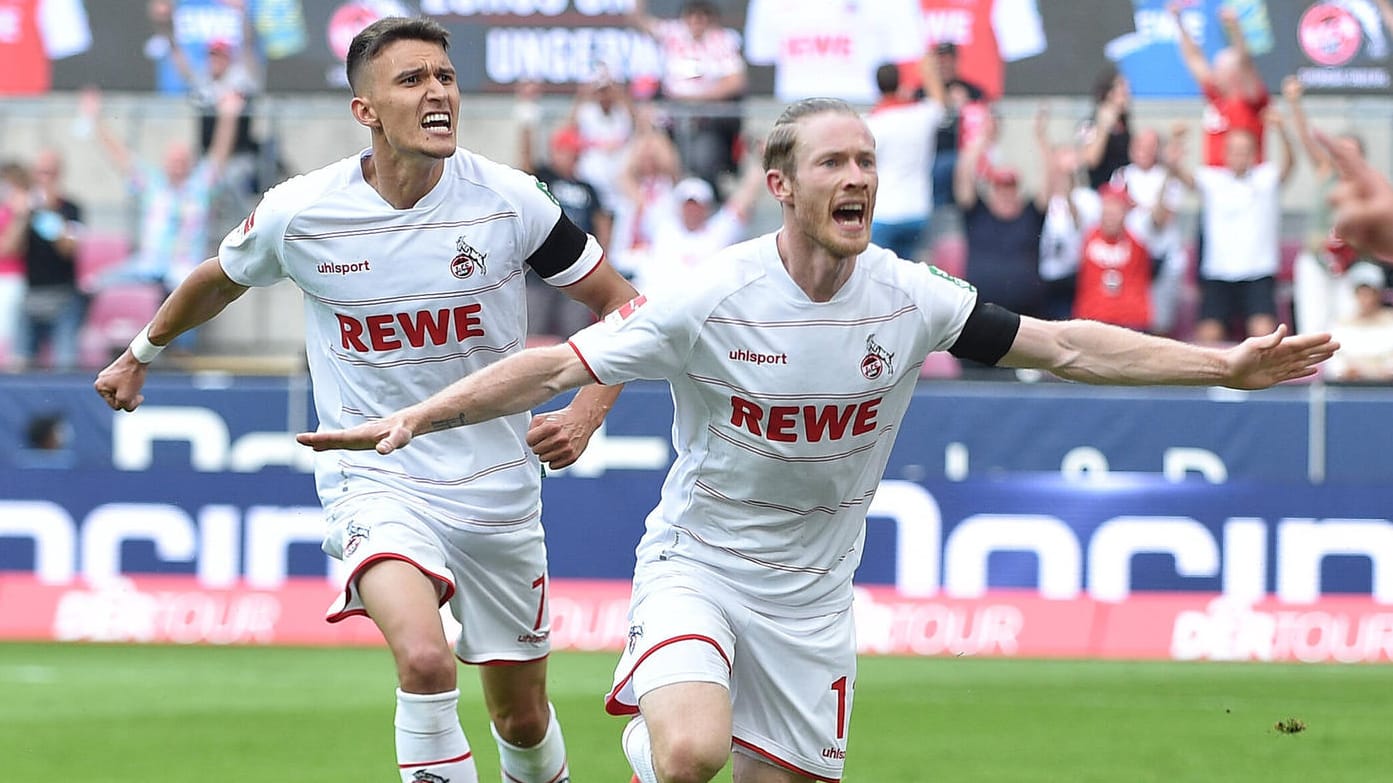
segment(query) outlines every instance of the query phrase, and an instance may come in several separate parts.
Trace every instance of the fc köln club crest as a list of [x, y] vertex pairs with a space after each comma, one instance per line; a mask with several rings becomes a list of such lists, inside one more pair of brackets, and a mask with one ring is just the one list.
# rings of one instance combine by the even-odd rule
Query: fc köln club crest
[[861, 373], [869, 380], [874, 380], [887, 373], [893, 373], [893, 354], [887, 351], [881, 346], [876, 343], [873, 334], [866, 339], [866, 353], [860, 363]]
[[487, 254], [476, 249], [468, 244], [462, 235], [456, 239], [456, 254], [451, 262], [451, 272], [456, 278], [465, 279], [471, 277], [477, 269], [480, 275], [487, 275], [485, 263]]

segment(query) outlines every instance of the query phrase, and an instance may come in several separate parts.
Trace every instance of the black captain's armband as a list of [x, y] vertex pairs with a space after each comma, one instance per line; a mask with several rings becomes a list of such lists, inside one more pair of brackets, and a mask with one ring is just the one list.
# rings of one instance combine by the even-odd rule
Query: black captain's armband
[[587, 235], [566, 216], [563, 212], [542, 245], [525, 261], [541, 278], [548, 278], [570, 267], [582, 253], [586, 245]]
[[1011, 348], [1020, 326], [1020, 315], [992, 303], [984, 303], [979, 300], [966, 320], [957, 340], [949, 350], [952, 355], [961, 359], [968, 359], [988, 365], [995, 365]]

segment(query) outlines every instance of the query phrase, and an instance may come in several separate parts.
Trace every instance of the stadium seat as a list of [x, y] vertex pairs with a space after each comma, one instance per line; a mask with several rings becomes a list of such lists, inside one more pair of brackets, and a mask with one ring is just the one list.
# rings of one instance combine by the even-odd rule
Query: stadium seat
[[75, 270], [78, 284], [81, 289], [87, 291], [95, 290], [101, 275], [123, 263], [131, 255], [131, 243], [125, 234], [112, 232], [87, 231], [78, 243], [75, 261]]
[[164, 292], [157, 284], [125, 284], [106, 288], [94, 295], [79, 340], [79, 360], [83, 367], [95, 368], [103, 366], [119, 353], [153, 316], [163, 300]]

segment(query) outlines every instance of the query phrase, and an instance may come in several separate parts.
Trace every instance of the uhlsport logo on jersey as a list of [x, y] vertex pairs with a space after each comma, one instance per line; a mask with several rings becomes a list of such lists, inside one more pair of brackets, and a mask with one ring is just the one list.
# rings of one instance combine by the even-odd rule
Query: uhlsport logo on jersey
[[349, 525], [347, 529], [348, 537], [347, 541], [344, 547], [344, 557], [350, 557], [354, 553], [363, 542], [367, 540], [370, 534], [370, 528], [355, 523]]
[[413, 773], [412, 780], [416, 783], [449, 783], [449, 779], [439, 775], [423, 770], [418, 770]]
[[477, 269], [480, 275], [487, 275], [485, 262], [487, 254], [478, 250], [467, 243], [464, 237], [460, 236], [456, 240], [455, 247], [456, 253], [451, 262], [451, 272], [456, 278], [465, 279], [471, 277]]
[[866, 345], [866, 353], [860, 363], [861, 373], [869, 380], [874, 380], [885, 374], [893, 374], [893, 366], [892, 362], [894, 354], [890, 353], [876, 343], [874, 339], [874, 334], [867, 336]]

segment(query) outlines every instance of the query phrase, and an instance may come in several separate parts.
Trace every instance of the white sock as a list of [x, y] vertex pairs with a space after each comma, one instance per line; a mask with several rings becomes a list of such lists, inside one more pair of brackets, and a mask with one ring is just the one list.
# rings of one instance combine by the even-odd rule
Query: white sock
[[624, 729], [621, 740], [623, 751], [640, 783], [658, 783], [652, 756], [650, 735], [642, 715], [635, 715]]
[[397, 703], [395, 719], [395, 734], [398, 765], [402, 783], [479, 783], [475, 762], [459, 721], [457, 712], [458, 690], [433, 694], [415, 694], [396, 689]]
[[496, 728], [491, 725], [491, 731], [499, 749], [503, 783], [569, 783], [570, 779], [565, 745], [560, 726], [555, 714], [554, 706], [549, 704], [550, 717], [548, 727], [542, 740], [532, 747], [524, 748], [510, 743], [501, 737]]

